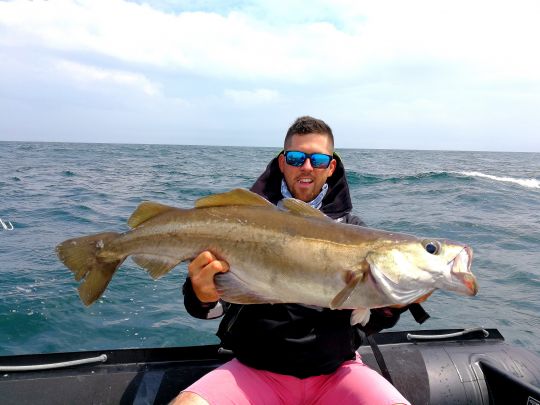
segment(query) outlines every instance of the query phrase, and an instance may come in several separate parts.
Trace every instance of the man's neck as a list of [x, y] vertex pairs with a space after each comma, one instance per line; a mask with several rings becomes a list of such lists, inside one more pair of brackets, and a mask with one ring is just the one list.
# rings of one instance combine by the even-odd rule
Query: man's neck
[[[319, 209], [321, 208], [322, 204], [322, 202], [327, 192], [328, 188], [328, 184], [326, 183], [325, 183], [322, 188], [319, 194], [312, 200], [306, 203], [308, 204], [314, 208]], [[285, 180], [282, 180], [281, 187], [281, 191], [283, 198], [294, 198], [290, 192], [286, 184]]]

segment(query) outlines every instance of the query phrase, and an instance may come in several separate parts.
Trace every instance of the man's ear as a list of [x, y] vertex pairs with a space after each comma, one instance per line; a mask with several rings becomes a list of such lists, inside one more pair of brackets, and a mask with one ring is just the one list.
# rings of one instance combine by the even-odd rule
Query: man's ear
[[332, 159], [332, 160], [328, 168], [328, 177], [331, 177], [333, 174], [337, 166], [337, 162], [336, 159]]
[[283, 174], [284, 170], [284, 165], [286, 164], [284, 155], [282, 152], [278, 157], [278, 162], [280, 170]]

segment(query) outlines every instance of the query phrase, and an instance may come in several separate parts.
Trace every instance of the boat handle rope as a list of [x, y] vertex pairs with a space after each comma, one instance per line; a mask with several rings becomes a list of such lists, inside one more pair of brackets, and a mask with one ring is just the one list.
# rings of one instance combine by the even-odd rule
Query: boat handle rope
[[482, 331], [485, 338], [489, 337], [489, 332], [482, 327], [477, 327], [473, 328], [465, 329], [463, 331], [459, 332], [445, 334], [431, 335], [420, 335], [408, 333], [406, 336], [408, 340], [433, 340], [450, 338], [462, 336], [471, 333], [475, 332]]
[[107, 361], [107, 354], [102, 354], [102, 355], [95, 357], [63, 362], [45, 364], [35, 365], [13, 366], [4, 366], [0, 365], [0, 372], [19, 371], [32, 371], [52, 369], [61, 368], [84, 364], [96, 363], [100, 362], [102, 363]]

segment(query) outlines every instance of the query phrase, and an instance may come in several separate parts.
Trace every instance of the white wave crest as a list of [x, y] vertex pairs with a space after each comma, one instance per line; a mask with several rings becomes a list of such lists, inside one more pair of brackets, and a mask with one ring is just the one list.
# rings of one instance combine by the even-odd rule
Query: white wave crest
[[457, 172], [457, 173], [465, 176], [487, 178], [496, 181], [504, 182], [508, 182], [518, 184], [524, 187], [538, 189], [540, 189], [540, 180], [534, 179], [535, 178], [527, 179], [508, 177], [502, 177], [490, 175], [479, 172]]

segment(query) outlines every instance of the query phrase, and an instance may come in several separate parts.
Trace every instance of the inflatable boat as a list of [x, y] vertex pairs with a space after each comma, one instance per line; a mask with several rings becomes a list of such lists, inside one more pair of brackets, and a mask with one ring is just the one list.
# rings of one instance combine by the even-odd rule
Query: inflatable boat
[[[390, 380], [412, 404], [509, 404], [540, 405], [540, 355], [522, 348], [508, 345], [497, 329], [472, 328], [464, 330], [430, 330], [380, 333], [369, 338], [358, 350], [364, 362]], [[84, 352], [5, 356], [0, 358], [0, 404], [166, 404], [192, 382], [232, 357], [231, 353], [217, 346], [206, 346], [112, 350]]]

